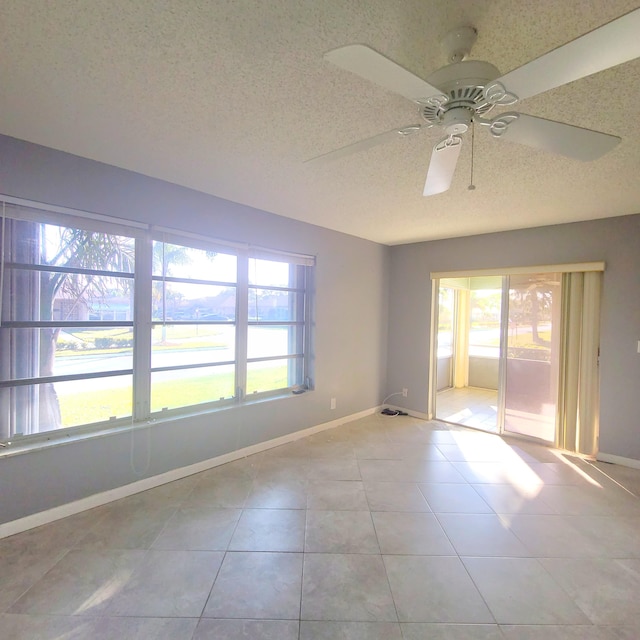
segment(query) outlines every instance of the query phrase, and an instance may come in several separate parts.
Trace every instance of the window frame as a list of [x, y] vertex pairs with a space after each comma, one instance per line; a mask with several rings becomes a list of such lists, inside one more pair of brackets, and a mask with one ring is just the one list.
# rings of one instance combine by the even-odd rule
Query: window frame
[[239, 265], [239, 251], [228, 245], [221, 245], [212, 240], [190, 234], [181, 235], [177, 230], [170, 233], [163, 230], [151, 229], [151, 244], [158, 242], [191, 249], [219, 252], [236, 257], [236, 276], [234, 281], [209, 280], [204, 278], [195, 278], [167, 276], [164, 272], [164, 263], [161, 276], [153, 273], [153, 262], [147, 265], [152, 288], [154, 283], [159, 282], [194, 284], [202, 284], [206, 286], [235, 287], [235, 319], [231, 321], [218, 321], [191, 319], [166, 321], [166, 310], [163, 304], [163, 318], [159, 320], [153, 318], [151, 311], [149, 321], [150, 331], [145, 343], [149, 345], [149, 403], [153, 394], [151, 375], [155, 373], [216, 367], [234, 366], [233, 396], [229, 398], [219, 398], [200, 403], [176, 407], [169, 407], [158, 410], [152, 410], [149, 404], [148, 415], [150, 419], [166, 416], [174, 416], [193, 411], [205, 411], [234, 404], [237, 400], [238, 351], [236, 346], [234, 359], [217, 362], [178, 365], [152, 366], [152, 333], [154, 328], [164, 326], [214, 326], [218, 325], [235, 327], [236, 343], [238, 331], [238, 307], [239, 285], [238, 281]]
[[[312, 303], [315, 256], [276, 251], [138, 223], [40, 204], [0, 195], [3, 204], [0, 216], [0, 314], [5, 271], [17, 266], [4, 263], [5, 220], [14, 219], [129, 237], [135, 242], [135, 265], [132, 273], [94, 269], [87, 270], [43, 265], [28, 265], [29, 270], [68, 273], [81, 273], [92, 276], [124, 277], [132, 280], [134, 290], [131, 320], [9, 321], [0, 321], [0, 330], [5, 328], [78, 327], [130, 327], [133, 332], [132, 367], [128, 369], [15, 379], [0, 380], [0, 389], [35, 384], [52, 383], [127, 375], [132, 375], [131, 415], [22, 435], [18, 434], [1, 441], [2, 446], [68, 438], [72, 436], [151, 421], [164, 417], [176, 417], [237, 406], [247, 402], [290, 396], [292, 391], [313, 389], [311, 377], [312, 345]], [[236, 288], [236, 319], [228, 321], [158, 320], [153, 318], [152, 301], [154, 283], [159, 280], [153, 269], [153, 243], [159, 241], [193, 248], [235, 255], [237, 267], [235, 282], [201, 280], [208, 285]], [[195, 324], [235, 326], [235, 360], [172, 366], [152, 367], [152, 328], [163, 325]], [[166, 371], [230, 365], [234, 367], [234, 393], [232, 397], [151, 412], [152, 373]], [[264, 357], [249, 358], [247, 353], [249, 328], [253, 326], [295, 326], [300, 333], [301, 351]], [[296, 297], [296, 317], [289, 321], [262, 321], [249, 319], [249, 293], [261, 289], [291, 291]], [[247, 372], [251, 363], [285, 359], [301, 368], [298, 379], [283, 387], [247, 394]], [[281, 261], [293, 265], [289, 271], [297, 273], [295, 286], [280, 287], [249, 284], [249, 262], [253, 258]], [[162, 274], [163, 281], [193, 283], [193, 279], [169, 276]]]
[[[283, 320], [265, 321], [258, 318], [251, 320], [247, 312], [247, 348], [249, 337], [249, 328], [254, 327], [282, 327], [295, 328], [302, 333], [297, 340], [301, 345], [301, 350], [291, 353], [291, 348], [285, 353], [268, 356], [250, 357], [247, 351], [246, 363], [247, 375], [250, 364], [262, 362], [285, 360], [295, 362], [295, 366], [301, 368], [300, 382], [292, 382], [290, 370], [288, 372], [289, 384], [285, 388], [290, 390], [299, 387], [309, 387], [310, 376], [308, 366], [308, 360], [304, 355], [310, 351], [309, 339], [311, 326], [310, 321], [311, 316], [309, 303], [308, 286], [310, 270], [306, 264], [293, 260], [283, 260], [283, 256], [266, 257], [264, 252], [255, 252], [259, 257], [250, 253], [249, 260], [255, 259], [289, 263], [289, 286], [285, 287], [269, 284], [248, 284], [247, 302], [252, 290], [259, 291], [282, 291], [295, 294], [295, 310], [293, 320]], [[251, 397], [263, 397], [279, 390], [274, 390], [255, 391], [247, 395]], [[245, 394], [249, 383], [245, 377]], [[259, 309], [256, 303], [256, 311]]]
[[[135, 271], [123, 271], [104, 269], [59, 266], [36, 262], [10, 262], [5, 255], [4, 237], [7, 232], [7, 220], [79, 230], [87, 232], [121, 236], [137, 242], [140, 232], [137, 227], [127, 227], [117, 223], [95, 220], [90, 217], [70, 216], [18, 206], [12, 207], [8, 213], [3, 202], [1, 225], [2, 245], [0, 249], [0, 279], [3, 290], [7, 285], [6, 277], [10, 272], [41, 273], [58, 273], [126, 279], [131, 281], [135, 289]], [[133, 306], [131, 320], [68, 320], [42, 319], [39, 313], [37, 319], [7, 319], [0, 303], [0, 330], [15, 330], [24, 329], [38, 331], [44, 329], [71, 329], [128, 328], [134, 331], [135, 313]], [[0, 381], [0, 391], [22, 387], [32, 388], [32, 393], [40, 394], [43, 385], [118, 377], [131, 376], [133, 389], [133, 353], [130, 368], [106, 369], [101, 371], [51, 375], [42, 374], [18, 378], [10, 376]], [[104, 428], [104, 425], [123, 425], [131, 422], [131, 415], [122, 415], [71, 426], [62, 426], [48, 430], [41, 430], [41, 424], [35, 425], [35, 431], [30, 432], [35, 422], [30, 422], [26, 433], [11, 434], [1, 442], [56, 438], [60, 435], [68, 436], [70, 430]], [[9, 390], [6, 408], [10, 422], [8, 430], [17, 426], [16, 407]], [[39, 354], [33, 357], [32, 364], [39, 368], [42, 363]], [[129, 406], [133, 414], [133, 395]], [[41, 289], [41, 282], [37, 283], [38, 296]], [[0, 289], [0, 296], [5, 293]]]

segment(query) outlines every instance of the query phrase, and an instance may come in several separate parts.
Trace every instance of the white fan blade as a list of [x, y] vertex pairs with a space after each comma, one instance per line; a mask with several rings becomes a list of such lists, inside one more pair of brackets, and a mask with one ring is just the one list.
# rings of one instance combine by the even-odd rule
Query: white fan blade
[[339, 67], [355, 74], [386, 89], [401, 95], [419, 104], [424, 104], [430, 97], [441, 96], [443, 92], [439, 90], [376, 51], [364, 45], [355, 44], [338, 48], [328, 52], [324, 56], [326, 60]]
[[371, 148], [398, 138], [403, 138], [418, 132], [424, 127], [420, 123], [399, 128], [394, 129], [377, 135], [340, 148], [305, 161], [305, 163], [310, 163], [319, 164], [333, 161], [345, 156]]
[[521, 100], [640, 57], [640, 9], [636, 9], [618, 18], [506, 74], [497, 80], [507, 91], [516, 95]]
[[438, 194], [446, 191], [449, 189], [455, 170], [462, 145], [462, 140], [459, 136], [454, 136], [439, 142], [434, 146], [423, 193], [424, 197]]
[[506, 127], [500, 127], [496, 133], [491, 126], [492, 134], [499, 138], [584, 161], [595, 160], [613, 149], [621, 141], [619, 137], [525, 114], [508, 113], [497, 117], [492, 122], [507, 122]]

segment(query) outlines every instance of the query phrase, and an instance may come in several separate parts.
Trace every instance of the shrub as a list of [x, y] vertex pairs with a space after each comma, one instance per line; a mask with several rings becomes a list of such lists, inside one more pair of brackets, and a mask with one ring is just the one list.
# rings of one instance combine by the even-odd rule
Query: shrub
[[78, 345], [76, 342], [63, 340], [58, 339], [56, 343], [56, 350], [78, 350]]

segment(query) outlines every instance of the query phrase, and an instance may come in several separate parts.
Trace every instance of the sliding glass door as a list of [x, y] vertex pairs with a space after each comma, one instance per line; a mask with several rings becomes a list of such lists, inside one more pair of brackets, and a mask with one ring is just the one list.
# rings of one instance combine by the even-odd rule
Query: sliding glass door
[[556, 273], [513, 275], [509, 277], [506, 344], [503, 354], [505, 361], [503, 431], [551, 442], [555, 441], [560, 354], [561, 282], [561, 275]]
[[451, 272], [431, 275], [434, 282], [433, 350], [430, 414], [444, 421], [489, 431], [538, 439], [566, 449], [592, 455], [597, 451], [599, 392], [598, 374], [600, 297], [604, 264], [595, 262], [545, 267], [476, 273]]

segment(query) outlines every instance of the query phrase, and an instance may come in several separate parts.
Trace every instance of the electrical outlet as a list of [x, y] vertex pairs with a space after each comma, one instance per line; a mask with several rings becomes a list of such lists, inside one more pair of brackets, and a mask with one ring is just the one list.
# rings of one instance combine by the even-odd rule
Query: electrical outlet
[[336, 398], [331, 398], [330, 404], [330, 408], [333, 410], [336, 409], [337, 403]]
[[408, 395], [408, 390], [407, 388], [403, 388], [402, 391], [402, 395], [403, 397], [407, 397]]

